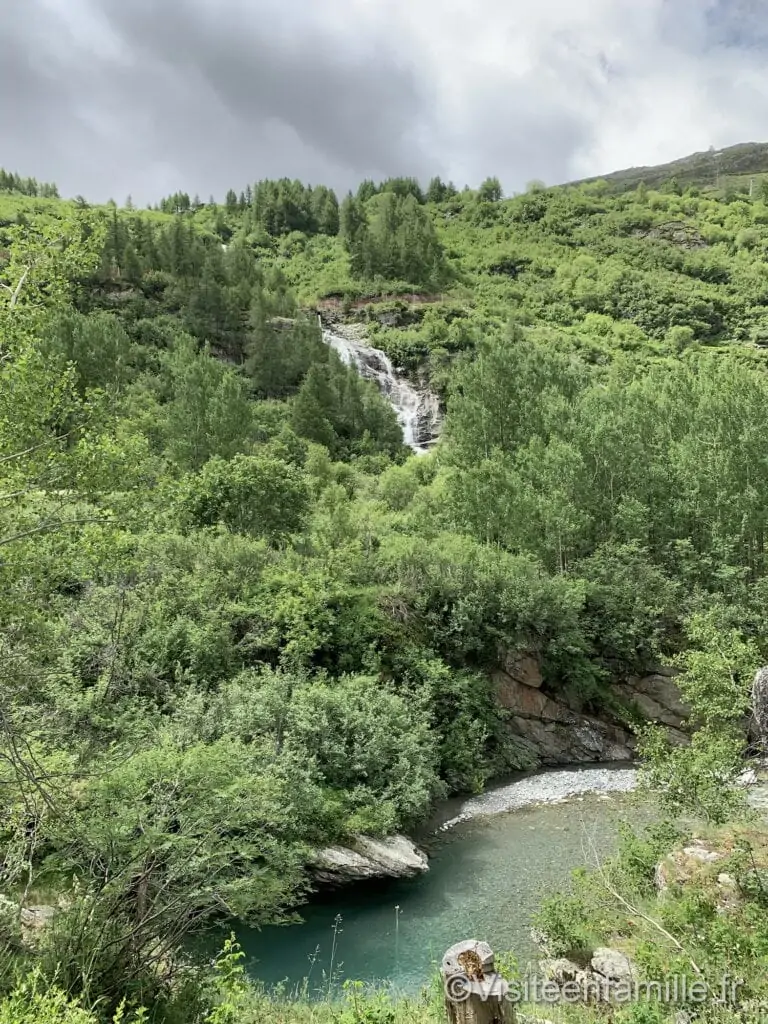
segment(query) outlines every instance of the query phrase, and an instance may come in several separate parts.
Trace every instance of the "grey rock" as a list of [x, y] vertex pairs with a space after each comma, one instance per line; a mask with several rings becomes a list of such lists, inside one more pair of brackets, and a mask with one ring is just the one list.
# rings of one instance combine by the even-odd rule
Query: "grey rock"
[[658, 666], [659, 670], [642, 677], [633, 677], [616, 687], [618, 693], [628, 701], [636, 705], [647, 720], [663, 724], [678, 730], [685, 724], [689, 715], [689, 710], [683, 700], [674, 678], [675, 670], [671, 669], [662, 670]]
[[683, 853], [690, 858], [705, 863], [714, 863], [723, 858], [723, 853], [709, 848], [701, 842], [698, 842], [693, 845], [683, 848]]
[[595, 950], [589, 967], [585, 968], [566, 958], [551, 959], [540, 961], [540, 969], [547, 979], [556, 983], [562, 991], [562, 996], [571, 1002], [574, 998], [583, 1003], [609, 1003], [618, 997], [620, 988], [626, 989], [635, 979], [635, 972], [631, 962], [621, 951], [604, 947]]
[[529, 651], [512, 651], [502, 646], [499, 650], [500, 669], [515, 682], [537, 689], [541, 687], [543, 683], [540, 661], [536, 654]]
[[629, 761], [634, 759], [634, 738], [626, 731], [616, 726], [594, 719], [569, 713], [564, 708], [564, 718], [560, 723], [515, 715], [508, 723], [509, 730], [534, 753], [540, 763], [546, 765], [567, 765], [578, 763]]
[[540, 968], [546, 979], [556, 982], [560, 986], [567, 982], [577, 980], [582, 971], [578, 964], [566, 958], [562, 958], [548, 959], [540, 961]]
[[57, 912], [57, 908], [49, 905], [37, 905], [23, 908], [20, 914], [21, 923], [23, 928], [35, 931], [41, 930], [50, 924]]
[[377, 878], [406, 878], [415, 876], [428, 870], [428, 857], [411, 840], [400, 834], [381, 839], [360, 835], [348, 846], [331, 846], [317, 851], [310, 866], [314, 878], [320, 883], [330, 886], [336, 886], [358, 881]]
[[592, 970], [611, 981], [620, 982], [632, 981], [635, 975], [632, 963], [626, 955], [617, 950], [606, 947], [602, 947], [595, 950], [591, 960]]
[[672, 851], [656, 865], [654, 877], [655, 885], [658, 892], [663, 893], [673, 884], [684, 884], [700, 871], [702, 865], [714, 864], [723, 859], [724, 854], [707, 846], [702, 840], [696, 840], [691, 844], [681, 849]]
[[591, 763], [602, 761], [632, 761], [635, 741], [628, 731], [619, 726], [575, 711], [564, 703], [544, 693], [534, 682], [536, 678], [529, 663], [526, 673], [531, 682], [523, 682], [502, 668], [493, 674], [498, 703], [513, 714], [506, 726], [540, 762], [547, 765], [566, 765], [580, 762]]

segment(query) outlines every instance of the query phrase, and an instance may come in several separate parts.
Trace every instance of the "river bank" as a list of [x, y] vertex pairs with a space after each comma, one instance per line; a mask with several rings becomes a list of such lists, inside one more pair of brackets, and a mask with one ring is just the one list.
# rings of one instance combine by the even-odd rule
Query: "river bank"
[[457, 802], [449, 801], [442, 809], [438, 819], [437, 831], [446, 831], [458, 824], [475, 818], [495, 815], [541, 804], [560, 803], [571, 798], [589, 793], [627, 793], [633, 791], [637, 784], [637, 770], [622, 762], [594, 767], [579, 766], [571, 769], [555, 769], [536, 772], [505, 782], [499, 782], [483, 793], [459, 802], [457, 813], [442, 821], [447, 809]]

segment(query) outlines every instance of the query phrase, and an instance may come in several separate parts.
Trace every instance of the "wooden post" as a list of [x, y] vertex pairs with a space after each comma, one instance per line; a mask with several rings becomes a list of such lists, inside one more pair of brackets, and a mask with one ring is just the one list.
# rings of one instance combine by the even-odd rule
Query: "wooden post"
[[446, 1011], [449, 1024], [515, 1024], [514, 1006], [508, 998], [509, 984], [495, 972], [494, 953], [487, 943], [472, 939], [456, 943], [448, 949], [443, 957], [441, 971], [444, 986]]

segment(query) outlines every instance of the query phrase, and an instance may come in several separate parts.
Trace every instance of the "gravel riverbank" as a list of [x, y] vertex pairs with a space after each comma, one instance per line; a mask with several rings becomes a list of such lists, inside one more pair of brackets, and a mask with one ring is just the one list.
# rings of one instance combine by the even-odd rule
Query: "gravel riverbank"
[[542, 772], [499, 787], [469, 799], [461, 805], [458, 814], [441, 825], [438, 831], [446, 831], [459, 823], [473, 818], [498, 814], [536, 804], [560, 802], [581, 794], [595, 793], [629, 792], [635, 789], [637, 782], [637, 770], [633, 768], [603, 768], [566, 770], [560, 769], [549, 772]]

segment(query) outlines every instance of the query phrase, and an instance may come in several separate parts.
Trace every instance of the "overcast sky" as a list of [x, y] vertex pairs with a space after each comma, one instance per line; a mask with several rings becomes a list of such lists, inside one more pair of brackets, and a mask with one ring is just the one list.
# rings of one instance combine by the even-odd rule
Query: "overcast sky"
[[145, 203], [180, 188], [205, 199], [264, 177], [288, 176], [345, 189], [365, 178], [411, 173], [425, 181], [436, 173], [462, 187], [496, 173], [509, 193], [536, 178], [550, 184], [637, 164], [660, 162], [707, 147], [768, 140], [768, 4], [763, 0], [0, 0], [0, 166], [57, 182], [64, 194]]

